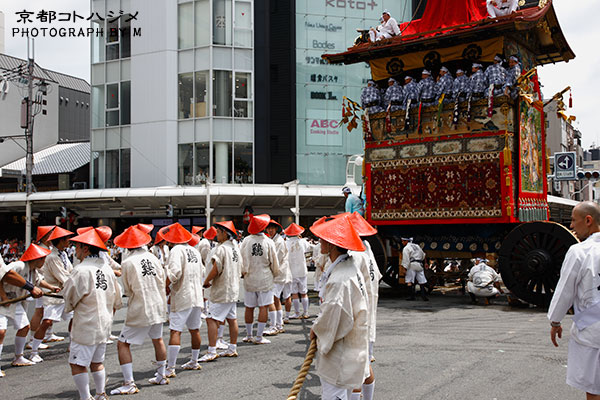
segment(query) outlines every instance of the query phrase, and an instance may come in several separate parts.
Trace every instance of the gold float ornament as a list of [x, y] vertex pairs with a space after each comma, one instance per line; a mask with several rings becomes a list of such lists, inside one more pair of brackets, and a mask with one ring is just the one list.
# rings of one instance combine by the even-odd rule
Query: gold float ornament
[[363, 109], [358, 103], [344, 96], [342, 106], [342, 118], [339, 124], [347, 124], [347, 128], [349, 132], [358, 127], [358, 120], [361, 119], [362, 121], [362, 115], [359, 114]]
[[543, 8], [548, 4], [549, 0], [539, 0], [538, 6], [541, 10]]

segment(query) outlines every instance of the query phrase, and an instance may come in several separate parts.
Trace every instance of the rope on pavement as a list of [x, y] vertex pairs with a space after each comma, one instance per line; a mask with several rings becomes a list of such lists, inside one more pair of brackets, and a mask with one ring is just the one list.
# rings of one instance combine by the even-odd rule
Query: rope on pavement
[[309, 370], [317, 349], [317, 343], [316, 338], [311, 340], [311, 343], [303, 363], [296, 379], [293, 385], [287, 398], [287, 400], [296, 400], [297, 396], [300, 391], [302, 387]]

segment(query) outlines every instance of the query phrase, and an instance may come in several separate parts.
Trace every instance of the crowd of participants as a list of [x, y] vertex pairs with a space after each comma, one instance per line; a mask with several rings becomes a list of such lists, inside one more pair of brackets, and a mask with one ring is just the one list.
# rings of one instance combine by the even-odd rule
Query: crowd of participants
[[[303, 238], [309, 231], [294, 223], [285, 229], [267, 214], [253, 216], [247, 228], [248, 235], [242, 239], [232, 221], [217, 222], [210, 228], [194, 227], [189, 231], [177, 223], [159, 229], [153, 239], [150, 235], [155, 228], [149, 224], [132, 225], [114, 238], [112, 230], [106, 226], [80, 228], [71, 232], [59, 226], [38, 226], [36, 241], [25, 250], [18, 261], [0, 264], [0, 353], [9, 325], [16, 331], [12, 367], [34, 366], [43, 362], [40, 352], [52, 342], [66, 340], [52, 332], [54, 322], [69, 321], [69, 362], [74, 383], [82, 400], [107, 399], [108, 395], [133, 394], [139, 392], [134, 377], [131, 344], [140, 345], [149, 336], [156, 356], [156, 372], [150, 383], [160, 385], [172, 384], [178, 370], [201, 370], [201, 363], [214, 361], [222, 357], [238, 357], [237, 301], [240, 294], [240, 284], [244, 285], [244, 342], [267, 346], [272, 336], [285, 333], [284, 325], [291, 319], [309, 319], [307, 258], [316, 265], [314, 290], [318, 292], [320, 311], [313, 323], [310, 337], [317, 340], [317, 375], [321, 378], [323, 399], [372, 399], [375, 379], [372, 369], [378, 287], [381, 276], [366, 237], [377, 233], [357, 212], [320, 218], [310, 228], [310, 233], [320, 240], [316, 243]], [[106, 376], [104, 368], [106, 345], [117, 340], [118, 358], [124, 384], [109, 391], [105, 389]], [[124, 327], [118, 336], [111, 336], [114, 312], [123, 306], [123, 295], [128, 299]], [[182, 332], [189, 332], [192, 344], [188, 362], [177, 366]], [[207, 326], [208, 348], [205, 354], [200, 354], [200, 328], [204, 320]], [[28, 296], [36, 298], [36, 311], [30, 321], [25, 310]], [[163, 340], [163, 328], [167, 324], [170, 333], [167, 345]], [[90, 394], [90, 374], [94, 383], [95, 397]], [[6, 376], [0, 368], [0, 377]]]

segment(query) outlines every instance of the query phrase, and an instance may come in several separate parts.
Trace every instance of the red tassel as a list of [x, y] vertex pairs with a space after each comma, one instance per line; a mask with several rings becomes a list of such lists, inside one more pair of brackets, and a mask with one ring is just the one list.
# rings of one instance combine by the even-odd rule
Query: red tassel
[[569, 104], [569, 108], [572, 108], [573, 106], [572, 94], [570, 90], [569, 93], [570, 91]]

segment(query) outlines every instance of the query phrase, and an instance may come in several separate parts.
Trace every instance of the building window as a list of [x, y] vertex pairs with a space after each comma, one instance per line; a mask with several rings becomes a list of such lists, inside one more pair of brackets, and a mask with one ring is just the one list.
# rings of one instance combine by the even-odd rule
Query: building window
[[121, 58], [129, 58], [131, 55], [131, 22], [127, 22], [124, 18], [121, 22], [120, 40], [121, 44]]
[[231, 165], [232, 147], [231, 143], [221, 142], [214, 142], [213, 145], [214, 178], [215, 183], [229, 183], [231, 180]]
[[105, 188], [119, 188], [119, 150], [107, 150], [106, 153], [106, 164], [105, 171], [106, 169], [105, 180]]
[[208, 83], [209, 71], [200, 71], [195, 73], [195, 98], [196, 100], [194, 110], [194, 117], [199, 118], [208, 116]]
[[235, 41], [234, 45], [240, 47], [252, 47], [252, 6], [250, 2], [242, 1], [236, 1], [235, 6], [235, 26], [234, 35]]
[[193, 144], [179, 144], [178, 161], [178, 175], [178, 181], [180, 185], [193, 185], [194, 180], [193, 169]]
[[[92, 63], [104, 62], [105, 58], [105, 47], [106, 47], [104, 35], [92, 35], [91, 45], [92, 59]], [[102, 27], [98, 22], [92, 22], [91, 28], [96, 32]]]
[[195, 47], [210, 45], [210, 29], [211, 25], [210, 20], [210, 4], [209, 0], [199, 0], [195, 2]]
[[232, 43], [232, 26], [231, 16], [232, 0], [213, 0], [213, 44], [220, 45], [226, 45], [230, 46]]
[[184, 74], [179, 74], [178, 83], [179, 92], [178, 119], [185, 119], [193, 117], [194, 102], [193, 89], [193, 73], [186, 73]]
[[106, 85], [106, 126], [119, 126], [119, 83]]
[[130, 88], [131, 84], [130, 81], [121, 82], [121, 100], [120, 105], [121, 121], [121, 125], [130, 125], [131, 108], [130, 93]]
[[105, 89], [104, 84], [100, 86], [93, 86], [92, 89], [92, 128], [101, 128], [105, 126], [105, 96], [104, 98]]
[[194, 6], [193, 1], [189, 3], [179, 4], [178, 9], [178, 49], [184, 49], [193, 47], [194, 41], [194, 25], [193, 21], [194, 13]]
[[196, 150], [195, 157], [195, 163], [196, 167], [195, 174], [195, 185], [201, 185], [205, 184], [210, 174], [209, 159], [210, 155], [209, 144], [207, 141], [202, 143], [197, 143], [195, 146]]
[[104, 152], [92, 152], [92, 157], [93, 161], [92, 166], [92, 183], [91, 188], [104, 188]]
[[253, 170], [252, 166], [253, 154], [253, 147], [252, 143], [236, 143], [234, 149], [234, 183], [253, 183]]
[[119, 31], [118, 20], [111, 22], [107, 22], [106, 29], [106, 58], [107, 61], [120, 59]]
[[120, 187], [122, 188], [131, 186], [130, 176], [131, 176], [130, 154], [131, 150], [129, 149], [123, 149], [121, 150], [120, 173]]
[[252, 98], [251, 85], [251, 73], [245, 73], [235, 72], [235, 88], [234, 111], [234, 117], [243, 118], [248, 118], [252, 117], [252, 112], [251, 101], [248, 100]]
[[219, 116], [232, 117], [232, 71], [225, 71], [215, 70], [213, 73], [213, 116]]

